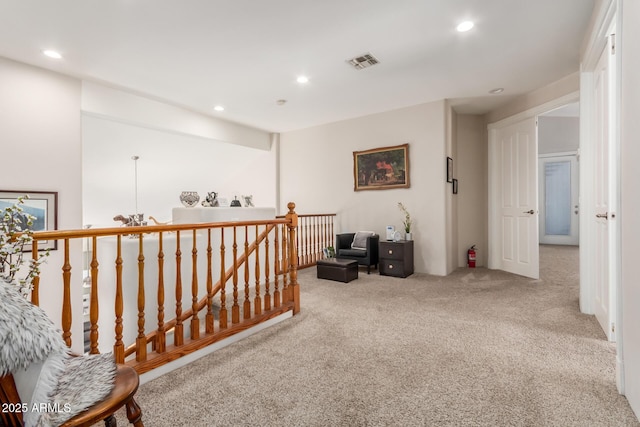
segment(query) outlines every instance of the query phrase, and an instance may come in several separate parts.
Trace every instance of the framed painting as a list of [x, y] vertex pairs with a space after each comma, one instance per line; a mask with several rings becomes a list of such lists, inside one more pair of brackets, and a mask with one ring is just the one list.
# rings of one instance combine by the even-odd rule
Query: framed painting
[[447, 182], [452, 183], [453, 181], [453, 160], [451, 157], [447, 157], [447, 169], [446, 167], [447, 173]]
[[453, 185], [452, 190], [453, 194], [458, 194], [458, 180], [454, 178], [452, 181]]
[[[0, 211], [17, 203], [19, 197], [28, 196], [28, 199], [24, 199], [22, 206], [24, 212], [31, 215], [35, 218], [30, 229], [34, 231], [48, 231], [57, 229], [57, 192], [0, 190]], [[38, 250], [57, 250], [57, 240], [52, 241], [39, 241], [38, 246]], [[25, 247], [25, 251], [31, 251], [31, 245], [27, 245], [30, 247]]]
[[400, 145], [353, 152], [354, 160], [354, 191], [369, 190], [391, 189], [396, 188], [409, 188], [409, 167], [408, 144]]

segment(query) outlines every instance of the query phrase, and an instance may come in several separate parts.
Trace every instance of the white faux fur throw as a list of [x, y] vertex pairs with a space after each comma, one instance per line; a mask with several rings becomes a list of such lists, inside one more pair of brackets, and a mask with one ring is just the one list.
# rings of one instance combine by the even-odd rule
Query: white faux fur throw
[[101, 400], [111, 392], [114, 382], [116, 367], [112, 353], [95, 355], [71, 357], [66, 360], [63, 374], [59, 377], [56, 388], [49, 396], [49, 403], [58, 410], [42, 412], [38, 421], [35, 425], [39, 427], [57, 426]]
[[42, 309], [32, 304], [21, 295], [15, 286], [0, 280], [0, 376], [19, 368], [26, 369], [32, 362], [44, 361], [51, 352], [64, 353], [68, 351], [59, 331], [55, 327]]
[[62, 339], [61, 335], [42, 309], [28, 302], [19, 292], [17, 287], [0, 280], [0, 376], [26, 370], [32, 363], [43, 362], [43, 363], [33, 396], [21, 396], [23, 403], [29, 402], [29, 411], [24, 414], [25, 426], [57, 426], [107, 396], [113, 388], [116, 368], [112, 354], [73, 357]]

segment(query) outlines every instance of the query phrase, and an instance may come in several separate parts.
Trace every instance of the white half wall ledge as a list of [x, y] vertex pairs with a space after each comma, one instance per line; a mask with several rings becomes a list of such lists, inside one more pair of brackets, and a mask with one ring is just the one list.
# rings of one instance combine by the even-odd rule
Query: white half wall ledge
[[93, 82], [82, 81], [81, 110], [83, 114], [162, 131], [200, 137], [207, 139], [264, 150], [271, 150], [271, 134], [265, 131], [198, 113], [184, 108]]

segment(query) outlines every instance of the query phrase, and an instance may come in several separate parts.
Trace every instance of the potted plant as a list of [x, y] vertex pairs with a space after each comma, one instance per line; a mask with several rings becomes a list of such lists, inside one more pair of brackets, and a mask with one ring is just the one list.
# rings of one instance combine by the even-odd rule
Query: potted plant
[[411, 216], [402, 202], [399, 202], [398, 205], [399, 208], [404, 214], [403, 226], [405, 231], [405, 240], [412, 240], [411, 228], [412, 224]]
[[0, 210], [0, 280], [13, 285], [17, 286], [23, 296], [27, 297], [32, 289], [34, 278], [40, 274], [40, 265], [45, 261], [45, 257], [49, 255], [48, 251], [37, 259], [24, 260], [25, 247], [33, 243], [33, 232], [32, 228], [34, 217], [23, 210], [24, 201], [28, 196], [18, 197], [13, 205]]

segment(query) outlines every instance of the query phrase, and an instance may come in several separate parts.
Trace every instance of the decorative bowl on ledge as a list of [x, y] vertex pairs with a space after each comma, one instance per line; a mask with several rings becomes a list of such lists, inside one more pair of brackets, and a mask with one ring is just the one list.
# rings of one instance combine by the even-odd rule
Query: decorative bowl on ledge
[[183, 205], [188, 208], [190, 207], [194, 207], [199, 202], [200, 198], [197, 192], [193, 191], [183, 191], [180, 195], [180, 200]]

